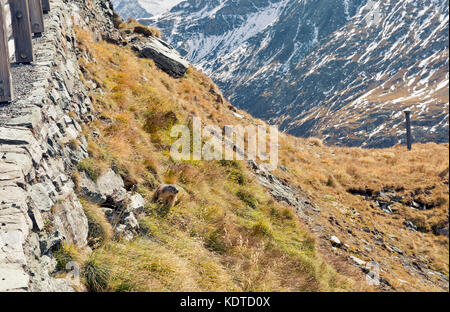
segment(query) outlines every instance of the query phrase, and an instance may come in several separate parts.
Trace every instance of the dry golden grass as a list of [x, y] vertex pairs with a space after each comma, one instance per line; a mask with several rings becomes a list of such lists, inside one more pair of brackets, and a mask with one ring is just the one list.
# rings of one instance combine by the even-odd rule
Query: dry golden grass
[[[96, 81], [102, 86], [103, 94], [91, 93], [98, 119], [83, 130], [89, 140], [89, 159], [84, 161], [88, 164], [79, 168], [96, 175], [107, 167], [114, 167], [125, 181], [135, 181], [139, 191], [150, 203], [153, 190], [161, 182], [176, 183], [185, 190], [185, 195], [168, 214], [162, 214], [154, 203], [139, 218], [143, 235], [130, 243], [112, 241], [94, 250], [96, 260], [109, 266], [112, 272], [111, 290], [178, 291], [216, 291], [323, 290], [351, 290], [353, 283], [349, 278], [338, 274], [317, 255], [313, 239], [294, 216], [292, 209], [272, 200], [265, 190], [254, 181], [245, 165], [238, 162], [173, 162], [169, 156], [169, 148], [173, 139], [169, 137], [170, 126], [176, 122], [189, 124], [191, 115], [195, 114], [205, 120], [220, 120], [223, 124], [235, 121], [217, 95], [209, 91], [215, 87], [210, 79], [191, 67], [184, 78], [176, 80], [157, 69], [152, 61], [138, 58], [129, 50], [101, 42], [94, 42], [88, 32], [78, 30], [79, 47], [98, 62], [79, 61], [87, 73], [83, 79]], [[93, 136], [94, 129], [100, 132], [100, 136]]]
[[132, 18], [131, 18], [124, 22], [119, 26], [120, 31], [125, 33], [127, 32], [132, 33], [141, 34], [148, 37], [152, 36], [157, 38], [161, 38], [162, 35], [160, 29], [153, 27], [149, 27], [141, 24], [136, 20]]
[[[443, 290], [437, 286], [422, 283], [418, 278], [403, 268], [398, 255], [373, 243], [373, 234], [365, 233], [362, 228], [376, 229], [382, 233], [384, 242], [401, 249], [409, 257], [420, 257], [430, 268], [448, 276], [449, 250], [448, 237], [434, 235], [435, 229], [443, 226], [448, 219], [449, 196], [448, 185], [448, 176], [443, 178], [439, 175], [449, 167], [449, 144], [416, 144], [409, 153], [403, 145], [384, 149], [337, 148], [333, 147], [323, 148], [302, 139], [284, 136], [281, 144], [280, 163], [289, 169], [287, 173], [280, 170], [277, 174], [300, 186], [323, 208], [322, 216], [315, 222], [326, 225], [328, 233], [335, 235], [350, 246], [352, 253], [365, 260], [375, 260], [385, 264], [389, 279], [398, 290]], [[394, 190], [396, 195], [402, 197], [402, 203], [396, 203], [391, 207], [397, 211], [390, 215], [384, 212], [372, 201], [364, 200], [363, 196], [351, 195], [347, 190], [370, 190], [374, 192], [386, 190]], [[412, 209], [409, 204], [413, 200], [434, 208], [427, 210]], [[407, 230], [404, 225], [405, 220], [411, 221], [419, 227], [420, 232]], [[347, 233], [328, 221], [329, 217], [335, 218], [346, 230], [350, 230], [354, 235]], [[370, 242], [374, 250], [368, 253], [363, 247], [364, 240]], [[408, 283], [398, 283], [399, 279]], [[357, 212], [357, 217], [352, 211]]]
[[[448, 238], [435, 236], [432, 232], [421, 233], [405, 230], [402, 223], [406, 219], [421, 221], [426, 231], [448, 219], [448, 186], [439, 174], [448, 167], [448, 145], [415, 145], [413, 152], [407, 152], [404, 147], [376, 150], [327, 147], [318, 139], [302, 139], [280, 134], [280, 162], [288, 171], [276, 170], [276, 175], [305, 191], [322, 212], [310, 225], [303, 224], [290, 207], [276, 201], [255, 181], [245, 163], [235, 162], [172, 161], [168, 151], [173, 140], [169, 135], [170, 126], [177, 123], [189, 125], [194, 114], [206, 122], [220, 126], [239, 124], [264, 124], [241, 111], [244, 119], [236, 118], [214, 90], [218, 90], [210, 79], [192, 67], [182, 79], [174, 79], [159, 70], [151, 60], [137, 58], [129, 49], [93, 40], [89, 32], [77, 30], [79, 46], [94, 62], [81, 58], [80, 63], [86, 73], [83, 79], [95, 81], [102, 89], [102, 94], [92, 89], [92, 98], [98, 119], [83, 130], [89, 140], [89, 160], [80, 168], [95, 175], [109, 167], [114, 167], [129, 185], [137, 185], [140, 193], [150, 202], [153, 191], [159, 183], [175, 183], [185, 190], [184, 198], [167, 214], [161, 214], [155, 205], [149, 205], [139, 219], [143, 234], [133, 242], [110, 241], [94, 251], [97, 260], [110, 266], [113, 274], [110, 290], [179, 291], [330, 291], [373, 290], [361, 281], [361, 272], [354, 270], [342, 256], [335, 255], [322, 235], [336, 235], [349, 246], [350, 253], [367, 260], [373, 259], [384, 263], [390, 283], [399, 290], [434, 290], [429, 284], [423, 283], [406, 271], [393, 253], [376, 245], [372, 251], [363, 250], [362, 240], [372, 241], [372, 236], [360, 229], [366, 227], [383, 232], [386, 240], [404, 251], [408, 256], [425, 255], [433, 269], [448, 275]], [[362, 197], [350, 194], [348, 190], [355, 189], [379, 191], [387, 187], [396, 189], [405, 201], [416, 200], [437, 205], [431, 210], [419, 211], [395, 203], [396, 213], [388, 216]], [[318, 237], [310, 231], [317, 224], [324, 230]], [[330, 223], [330, 216], [339, 222], [344, 229]], [[93, 130], [100, 131], [100, 136], [93, 136]], [[398, 279], [405, 280], [408, 284], [398, 283]]]

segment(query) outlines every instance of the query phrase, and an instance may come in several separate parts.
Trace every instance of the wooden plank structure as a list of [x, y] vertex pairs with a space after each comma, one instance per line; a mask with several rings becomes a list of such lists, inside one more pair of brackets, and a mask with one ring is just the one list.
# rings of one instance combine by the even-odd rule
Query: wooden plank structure
[[28, 0], [10, 0], [11, 20], [15, 45], [15, 54], [17, 63], [30, 63], [34, 60], [32, 43], [31, 28]]
[[10, 63], [9, 40], [8, 29], [6, 21], [6, 13], [5, 6], [2, 0], [0, 0], [0, 103], [7, 103], [12, 101], [13, 95], [12, 80], [11, 76]]
[[41, 0], [28, 0], [30, 19], [31, 29], [32, 33], [38, 36], [40, 36], [44, 31], [44, 27], [43, 12]]
[[15, 50], [14, 39], [12, 31], [10, 8], [9, 4], [10, 0], [0, 0], [0, 2], [4, 2], [6, 1], [4, 8], [5, 14], [5, 18], [6, 26], [8, 33], [8, 38], [7, 38], [9, 49], [10, 58], [12, 58], [15, 54]]
[[7, 103], [13, 101], [13, 94], [11, 68], [10, 63], [14, 55], [16, 63], [31, 63], [34, 59], [32, 37], [32, 33], [39, 35], [44, 31], [44, 26], [43, 11], [50, 12], [49, 0], [0, 0], [0, 103]]
[[44, 14], [47, 14], [50, 10], [50, 5], [49, 0], [42, 0], [42, 9]]

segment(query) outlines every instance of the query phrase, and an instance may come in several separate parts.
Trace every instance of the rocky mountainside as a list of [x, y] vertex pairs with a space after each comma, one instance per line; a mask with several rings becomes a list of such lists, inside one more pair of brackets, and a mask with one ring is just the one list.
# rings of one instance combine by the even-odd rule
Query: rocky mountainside
[[183, 1], [183, 0], [124, 0], [112, 0], [111, 2], [114, 6], [115, 11], [119, 14], [125, 18], [131, 17], [136, 18], [147, 18], [147, 17], [160, 15], [168, 12], [173, 7], [179, 3]]
[[273, 0], [241, 1], [219, 0], [191, 1], [179, 2], [169, 12], [141, 21], [161, 28], [167, 40], [185, 55], [192, 62], [215, 80], [233, 104], [273, 123], [280, 125], [281, 129], [299, 136], [320, 136], [330, 143], [371, 147], [391, 146], [403, 141], [403, 109], [412, 109], [415, 141], [448, 142], [448, 0], [408, 1], [337, 0], [311, 1]]
[[114, 6], [115, 11], [123, 17], [126, 18], [132, 17], [135, 18], [147, 18], [152, 16], [153, 15], [147, 12], [140, 4], [138, 1], [116, 0], [113, 0], [112, 3]]

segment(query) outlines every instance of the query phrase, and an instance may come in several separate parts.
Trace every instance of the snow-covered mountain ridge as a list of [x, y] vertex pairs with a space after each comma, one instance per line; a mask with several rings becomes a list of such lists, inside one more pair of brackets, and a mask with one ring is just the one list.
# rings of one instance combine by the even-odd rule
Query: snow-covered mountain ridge
[[448, 48], [448, 0], [401, 1], [345, 0], [246, 0], [188, 0], [164, 7], [165, 13], [154, 9], [155, 16], [140, 21], [160, 27], [167, 40], [219, 84], [233, 104], [273, 123], [290, 133], [301, 136], [320, 136], [330, 143], [371, 147], [391, 146], [403, 141], [403, 109], [410, 108], [413, 112], [414, 135], [417, 141], [448, 142]]

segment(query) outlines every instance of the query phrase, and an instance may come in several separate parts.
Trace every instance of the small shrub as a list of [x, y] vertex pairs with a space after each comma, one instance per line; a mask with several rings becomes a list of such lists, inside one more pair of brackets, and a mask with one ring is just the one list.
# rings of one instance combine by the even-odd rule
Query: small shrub
[[78, 150], [79, 148], [79, 143], [77, 139], [73, 139], [68, 142], [68, 146], [73, 150]]
[[323, 147], [324, 145], [323, 141], [321, 139], [314, 137], [309, 138], [308, 140], [312, 145], [320, 147]]
[[219, 230], [215, 230], [217, 231], [210, 232], [206, 237], [205, 246], [209, 249], [214, 251], [220, 254], [224, 254], [227, 250], [227, 247], [223, 239], [223, 233]]
[[254, 224], [252, 228], [255, 235], [260, 235], [272, 237], [273, 233], [272, 229], [269, 222], [266, 220], [262, 218], [261, 218]]
[[241, 165], [238, 161], [234, 160], [220, 160], [219, 162], [221, 166], [226, 167], [231, 167], [237, 169], [241, 169]]
[[88, 234], [88, 243], [90, 247], [96, 248], [102, 245], [110, 240], [113, 235], [111, 225], [107, 220], [103, 212], [98, 205], [93, 204], [83, 200], [80, 200], [82, 204], [85, 213], [88, 219], [88, 225], [89, 229]]
[[289, 220], [293, 220], [295, 218], [295, 214], [293, 213], [291, 208], [286, 207], [284, 208], [283, 208], [281, 212], [281, 216], [285, 219]]
[[77, 253], [73, 246], [62, 243], [52, 254], [54, 258], [55, 258], [57, 262], [56, 268], [59, 272], [66, 269], [67, 262], [68, 263], [72, 261], [76, 258], [76, 253]]
[[159, 29], [155, 28], [153, 28], [141, 25], [138, 25], [134, 27], [134, 33], [141, 34], [145, 36], [146, 37], [154, 37], [161, 38], [161, 32]]
[[83, 276], [85, 280], [85, 284], [90, 292], [99, 292], [106, 291], [108, 287], [110, 280], [110, 270], [105, 266], [98, 263], [93, 259], [86, 262], [83, 271]]
[[304, 249], [310, 252], [314, 252], [315, 248], [315, 243], [316, 245], [315, 239], [312, 237], [308, 236], [302, 243]]
[[126, 281], [122, 281], [115, 289], [115, 292], [132, 292], [136, 291], [136, 287], [137, 288], [135, 283], [131, 281], [127, 280]]
[[333, 187], [334, 189], [337, 185], [337, 184], [336, 180], [333, 175], [329, 175], [328, 179], [326, 183], [326, 185], [329, 187]]
[[234, 181], [240, 185], [244, 185], [246, 180], [245, 177], [244, 173], [241, 170], [233, 169], [228, 173], [230, 173], [229, 178], [230, 176], [230, 180]]
[[81, 188], [81, 176], [79, 172], [78, 171], [74, 171], [76, 172], [73, 172], [72, 177], [73, 183], [74, 181], [75, 189], [78, 193], [79, 192]]
[[85, 158], [78, 163], [77, 168], [80, 171], [86, 172], [86, 173], [91, 179], [95, 181], [99, 178], [102, 173], [102, 169], [98, 166], [98, 162], [91, 158]]
[[149, 133], [152, 134], [160, 130], [164, 129], [168, 129], [175, 124], [178, 120], [178, 119], [175, 113], [171, 111], [167, 112], [151, 112], [147, 113], [146, 120], [145, 118], [144, 130]]
[[147, 157], [144, 161], [144, 163], [143, 163], [146, 169], [153, 174], [157, 174], [158, 170], [157, 169], [159, 165], [158, 164], [157, 160], [153, 158]]
[[248, 191], [241, 189], [236, 194], [239, 199], [245, 203], [250, 207], [255, 209], [257, 207], [258, 203], [255, 197]]

